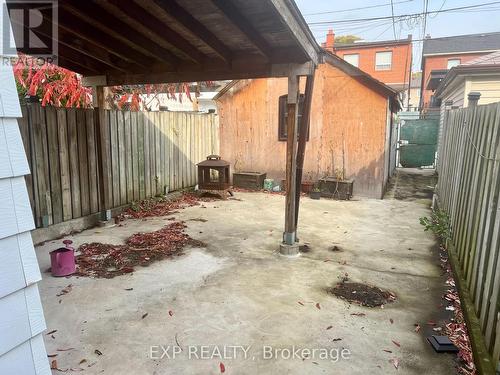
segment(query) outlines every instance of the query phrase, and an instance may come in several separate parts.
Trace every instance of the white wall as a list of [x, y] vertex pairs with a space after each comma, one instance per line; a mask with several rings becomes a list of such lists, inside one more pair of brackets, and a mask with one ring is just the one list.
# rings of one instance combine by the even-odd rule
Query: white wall
[[[41, 277], [31, 237], [30, 230], [34, 229], [34, 223], [24, 176], [30, 173], [17, 121], [21, 114], [16, 87], [11, 67], [4, 64], [0, 65], [0, 375], [47, 375], [51, 374], [42, 335], [46, 327], [37, 284]], [[0, 0], [0, 8], [4, 9], [4, 1]]]

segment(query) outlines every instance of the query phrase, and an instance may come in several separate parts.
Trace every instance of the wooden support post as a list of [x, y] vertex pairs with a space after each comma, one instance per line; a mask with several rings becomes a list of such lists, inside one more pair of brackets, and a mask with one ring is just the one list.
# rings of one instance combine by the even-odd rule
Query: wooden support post
[[109, 165], [108, 155], [106, 151], [107, 147], [103, 136], [107, 130], [107, 121], [105, 120], [104, 99], [104, 86], [92, 86], [93, 90], [93, 96], [94, 116], [96, 140], [97, 157], [98, 179], [99, 207], [102, 222], [111, 220], [111, 198], [109, 194], [109, 181], [107, 177], [107, 172]]
[[285, 215], [285, 230], [283, 234], [283, 243], [279, 251], [285, 255], [298, 255], [298, 246], [295, 242], [296, 238], [295, 211], [296, 179], [297, 135], [298, 125], [298, 111], [299, 89], [299, 76], [291, 75], [288, 80], [287, 120], [287, 142], [286, 165], [286, 192]]
[[297, 157], [296, 178], [295, 219], [295, 228], [297, 228], [298, 224], [299, 207], [301, 190], [301, 184], [303, 172], [303, 168], [307, 136], [309, 132], [310, 122], [311, 103], [312, 103], [314, 80], [314, 74], [307, 76], [306, 83], [302, 113], [299, 130], [298, 139]]

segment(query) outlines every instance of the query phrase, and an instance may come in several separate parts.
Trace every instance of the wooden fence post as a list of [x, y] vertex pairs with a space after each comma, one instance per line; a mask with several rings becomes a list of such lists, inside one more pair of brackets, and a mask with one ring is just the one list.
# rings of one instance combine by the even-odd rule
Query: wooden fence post
[[107, 122], [105, 118], [106, 114], [104, 107], [104, 97], [103, 86], [93, 86], [93, 96], [94, 114], [97, 157], [98, 179], [99, 205], [99, 209], [101, 213], [101, 221], [109, 221], [111, 218], [111, 198], [109, 192], [109, 181], [108, 176], [109, 162], [108, 158], [105, 133], [107, 132]]

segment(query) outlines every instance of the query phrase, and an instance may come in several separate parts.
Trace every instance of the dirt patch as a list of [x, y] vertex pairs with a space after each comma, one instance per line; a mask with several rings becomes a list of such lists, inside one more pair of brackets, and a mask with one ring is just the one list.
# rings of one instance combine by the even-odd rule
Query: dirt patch
[[145, 233], [136, 233], [127, 239], [125, 245], [117, 245], [98, 243], [96, 242], [83, 244], [77, 250], [81, 253], [76, 257], [77, 271], [75, 275], [102, 278], [110, 278], [128, 273], [133, 272], [135, 266], [146, 266], [153, 262], [175, 255], [180, 255], [182, 250], [186, 246], [204, 247], [206, 246], [203, 242], [193, 239], [183, 231], [187, 226], [182, 222], [174, 222], [157, 231]]
[[395, 295], [391, 292], [385, 291], [377, 287], [371, 286], [366, 284], [350, 282], [340, 282], [335, 287], [327, 289], [327, 292], [347, 301], [353, 303], [368, 307], [377, 307], [392, 302], [396, 299]]

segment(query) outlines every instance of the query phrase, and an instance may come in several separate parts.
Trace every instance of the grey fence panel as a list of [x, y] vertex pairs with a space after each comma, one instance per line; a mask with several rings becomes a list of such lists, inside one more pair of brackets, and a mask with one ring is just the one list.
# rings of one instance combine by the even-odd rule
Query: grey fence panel
[[465, 281], [465, 286], [474, 304], [474, 312], [479, 321], [485, 344], [495, 364], [499, 362], [500, 350], [500, 217], [499, 209], [500, 181], [500, 103], [446, 111], [443, 115], [443, 120], [439, 148], [439, 162], [437, 166], [439, 177], [437, 188], [439, 207], [449, 215], [451, 231], [451, 249], [456, 253], [460, 266], [459, 273]]

